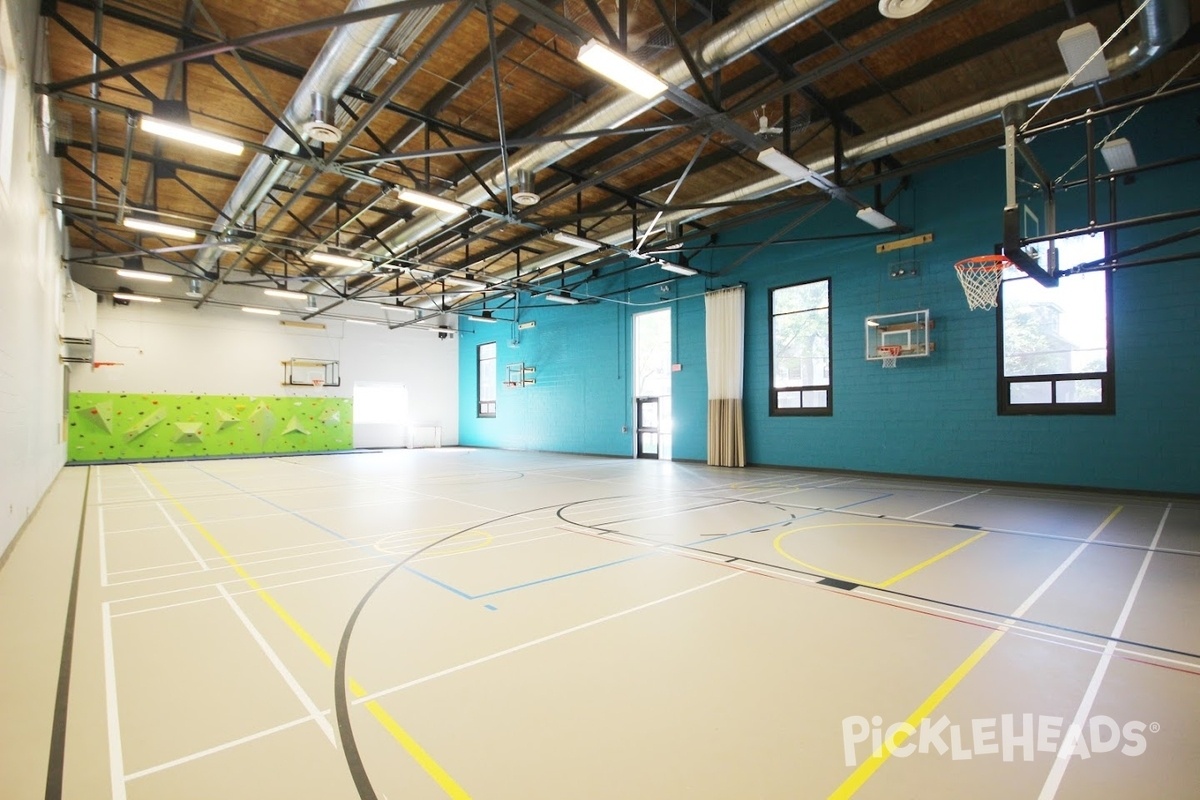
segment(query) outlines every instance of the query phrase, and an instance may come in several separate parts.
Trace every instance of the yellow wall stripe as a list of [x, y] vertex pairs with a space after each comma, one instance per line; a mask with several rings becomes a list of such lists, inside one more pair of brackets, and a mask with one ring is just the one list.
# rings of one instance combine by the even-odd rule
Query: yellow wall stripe
[[[328, 651], [254, 578], [236, 560], [190, 511], [144, 467], [139, 465], [138, 469], [204, 538], [241, 579], [246, 582], [265, 603], [310, 650], [329, 668], [333, 668], [333, 659]], [[364, 705], [381, 725], [442, 789], [448, 796], [457, 800], [469, 800], [470, 796], [404, 728], [375, 700]], [[356, 679], [347, 676], [348, 688], [359, 698], [369, 693]]]

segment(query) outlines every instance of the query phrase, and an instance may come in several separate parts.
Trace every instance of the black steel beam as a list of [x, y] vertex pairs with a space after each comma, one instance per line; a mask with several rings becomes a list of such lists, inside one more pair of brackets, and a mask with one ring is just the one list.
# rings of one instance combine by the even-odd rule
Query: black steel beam
[[455, 0], [403, 0], [346, 13], [325, 17], [233, 38], [225, 42], [213, 42], [154, 57], [122, 66], [56, 82], [47, 86], [45, 91], [50, 93], [63, 91], [114, 78], [123, 78], [149, 69], [206, 58], [223, 53], [290, 38], [322, 30], [420, 9], [448, 4]]

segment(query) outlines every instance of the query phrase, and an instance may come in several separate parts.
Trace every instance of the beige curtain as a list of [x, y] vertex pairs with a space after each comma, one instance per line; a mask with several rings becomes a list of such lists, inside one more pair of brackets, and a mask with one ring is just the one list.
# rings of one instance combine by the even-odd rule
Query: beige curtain
[[708, 465], [742, 467], [746, 464], [742, 405], [744, 346], [744, 289], [740, 286], [707, 293], [705, 297], [706, 315], [706, 342], [708, 394]]

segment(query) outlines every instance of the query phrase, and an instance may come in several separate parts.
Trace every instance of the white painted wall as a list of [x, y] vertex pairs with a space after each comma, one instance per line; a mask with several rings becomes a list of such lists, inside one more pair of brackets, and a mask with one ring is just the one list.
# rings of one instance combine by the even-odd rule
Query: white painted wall
[[[331, 396], [352, 397], [354, 381], [399, 383], [408, 387], [410, 422], [417, 426], [441, 425], [443, 446], [458, 444], [458, 396], [457, 341], [440, 339], [426, 331], [352, 325], [335, 319], [327, 319], [325, 331], [281, 326], [280, 318], [251, 315], [235, 309], [207, 305], [197, 310], [189, 304], [170, 302], [113, 306], [109, 295], [103, 295], [97, 314], [96, 360], [121, 362], [124, 366], [98, 368], [73, 377], [71, 391], [148, 393]], [[341, 388], [284, 387], [281, 362], [293, 358], [340, 360]], [[356, 432], [356, 446], [408, 446], [406, 430]]]
[[37, 3], [0, 3], [0, 52], [4, 85], [0, 97], [0, 243], [0, 274], [4, 279], [0, 297], [0, 553], [8, 546], [65, 461], [63, 418], [63, 368], [59, 362], [58, 328], [61, 314], [60, 297], [64, 281], [60, 258], [60, 230], [50, 199], [58, 182], [55, 162], [46, 154], [32, 92]]

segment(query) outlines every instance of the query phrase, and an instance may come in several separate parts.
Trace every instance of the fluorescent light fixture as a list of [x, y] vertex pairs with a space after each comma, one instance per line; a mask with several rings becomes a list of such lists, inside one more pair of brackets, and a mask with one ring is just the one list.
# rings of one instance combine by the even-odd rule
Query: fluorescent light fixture
[[553, 293], [544, 295], [545, 299], [549, 301], [562, 304], [573, 305], [578, 304], [579, 300], [569, 295], [563, 294], [554, 294]]
[[495, 323], [501, 321], [490, 315], [491, 311], [484, 312], [488, 316], [478, 315], [466, 315], [466, 318], [472, 321], [482, 323]]
[[686, 276], [693, 276], [699, 273], [698, 271], [689, 267], [668, 262], [660, 262], [659, 266], [664, 270]]
[[456, 216], [466, 214], [467, 208], [459, 203], [436, 196], [409, 189], [401, 189], [398, 195], [400, 200], [432, 209]]
[[872, 319], [866, 319], [866, 325], [870, 327], [879, 327], [880, 322], [879, 324], [878, 320]]
[[131, 279], [167, 283], [172, 282], [172, 277], [164, 274], [147, 272], [143, 270], [125, 269], [119, 269], [115, 272], [118, 276]]
[[141, 302], [150, 303], [161, 303], [161, 298], [145, 296], [122, 292], [115, 292], [113, 295], [114, 298], [120, 300]]
[[369, 326], [375, 326], [379, 323], [372, 321], [363, 320], [355, 319], [345, 319], [345, 322], [358, 325]]
[[312, 251], [307, 256], [310, 260], [318, 263], [352, 269], [364, 269], [369, 267], [371, 262], [365, 260], [328, 252], [324, 251]]
[[[1107, 79], [1109, 75], [1107, 62], [1101, 50], [1102, 45], [1096, 27], [1090, 23], [1085, 23], [1063, 32], [1057, 41], [1060, 52], [1069, 74], [1075, 76], [1073, 82], [1074, 86], [1085, 86], [1094, 82]], [[1093, 55], [1097, 54], [1080, 74], [1075, 75]]]
[[165, 236], [183, 239], [195, 239], [198, 235], [194, 229], [163, 223], [153, 220], [126, 216], [122, 223], [125, 228], [151, 233], [155, 233]]
[[272, 316], [279, 316], [281, 312], [279, 310], [256, 307], [242, 306], [241, 311], [248, 313]]
[[814, 173], [811, 169], [796, 161], [775, 148], [771, 147], [761, 151], [757, 155], [757, 160], [762, 164], [772, 169], [783, 176], [796, 181], [805, 181], [810, 180]]
[[856, 215], [860, 220], [880, 230], [896, 227], [897, 223], [889, 217], [874, 208], [867, 207], [859, 210]]
[[553, 237], [555, 241], [575, 247], [592, 251], [600, 249], [603, 245], [601, 243], [562, 232], [556, 232]]
[[148, 116], [142, 116], [140, 124], [141, 129], [146, 132], [232, 155], [240, 155], [245, 147], [239, 141], [200, 130], [193, 127]]
[[486, 284], [476, 280], [465, 278], [460, 278], [451, 276], [447, 276], [443, 279], [446, 283], [455, 285], [470, 289], [482, 291], [490, 287]]
[[536, 320], [528, 320], [528, 321], [520, 323], [517, 326], [519, 330], [527, 330], [531, 329], [536, 328]]
[[280, 325], [307, 329], [322, 330], [326, 329], [326, 325], [322, 323], [294, 320], [288, 320], [280, 320]]
[[653, 99], [666, 92], [667, 84], [658, 77], [595, 39], [590, 39], [578, 52], [577, 61], [606, 79], [614, 82], [648, 99]]
[[302, 300], [308, 298], [305, 293], [269, 288], [264, 290], [264, 294], [269, 297], [285, 299], [293, 299]]
[[1111, 172], [1134, 169], [1137, 165], [1136, 160], [1131, 144], [1127, 138], [1111, 139], [1101, 147], [1101, 153], [1108, 167]]

